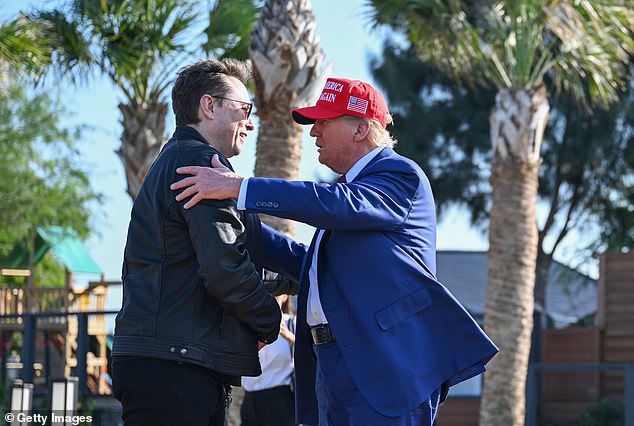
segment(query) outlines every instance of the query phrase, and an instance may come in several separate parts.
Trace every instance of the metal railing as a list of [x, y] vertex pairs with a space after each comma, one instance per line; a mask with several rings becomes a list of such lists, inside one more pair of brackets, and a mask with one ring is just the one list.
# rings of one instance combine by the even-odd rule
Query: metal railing
[[20, 379], [26, 383], [33, 383], [34, 371], [32, 367], [35, 361], [37, 324], [37, 320], [41, 318], [52, 318], [72, 316], [76, 316], [77, 322], [77, 345], [76, 354], [77, 364], [76, 369], [79, 380], [79, 390], [80, 394], [84, 395], [88, 394], [87, 385], [88, 358], [89, 346], [89, 335], [88, 325], [90, 316], [101, 316], [118, 314], [118, 310], [105, 310], [101, 311], [79, 312], [59, 312], [35, 313], [0, 315], [0, 321], [12, 319], [21, 319], [23, 333], [22, 354], [21, 358], [23, 367], [20, 374]]

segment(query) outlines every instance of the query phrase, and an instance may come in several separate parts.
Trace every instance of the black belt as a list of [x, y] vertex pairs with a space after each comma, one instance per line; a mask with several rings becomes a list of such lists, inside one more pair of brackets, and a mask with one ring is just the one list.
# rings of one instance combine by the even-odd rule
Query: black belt
[[320, 345], [330, 343], [336, 340], [332, 331], [332, 330], [328, 324], [322, 324], [310, 327], [310, 331], [312, 336], [313, 342], [316, 345]]

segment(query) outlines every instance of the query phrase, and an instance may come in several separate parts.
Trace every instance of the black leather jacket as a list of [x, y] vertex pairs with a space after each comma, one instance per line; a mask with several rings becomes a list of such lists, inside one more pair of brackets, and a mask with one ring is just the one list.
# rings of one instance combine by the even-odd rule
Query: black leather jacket
[[[198, 364], [221, 374], [233, 376], [255, 376], [261, 373], [258, 357], [258, 341], [272, 343], [278, 336], [281, 316], [278, 304], [265, 288], [253, 260], [258, 261], [258, 239], [261, 235], [261, 225], [255, 214], [247, 214], [237, 210], [235, 200], [205, 200], [188, 210], [173, 197], [177, 194], [168, 187], [182, 177], [175, 172], [178, 167], [188, 165], [209, 166], [212, 155], [220, 153], [206, 143], [196, 130], [188, 126], [178, 126], [173, 136], [164, 147], [147, 175], [132, 209], [123, 264], [123, 306], [117, 317], [112, 355], [152, 357]], [[225, 157], [220, 154], [221, 160], [230, 167]]]

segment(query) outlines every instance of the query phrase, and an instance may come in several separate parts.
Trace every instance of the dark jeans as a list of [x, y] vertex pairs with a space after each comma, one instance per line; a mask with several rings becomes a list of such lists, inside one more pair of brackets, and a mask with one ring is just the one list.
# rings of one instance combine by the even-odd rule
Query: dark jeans
[[295, 426], [294, 394], [289, 386], [280, 386], [259, 391], [249, 392], [245, 392], [244, 400], [241, 409], [241, 426]]
[[225, 385], [212, 375], [210, 370], [190, 364], [151, 358], [128, 357], [118, 360], [114, 356], [112, 371], [113, 389], [114, 397], [122, 403], [122, 420], [126, 426], [155, 426], [159, 425], [172, 426], [223, 426], [225, 419]]

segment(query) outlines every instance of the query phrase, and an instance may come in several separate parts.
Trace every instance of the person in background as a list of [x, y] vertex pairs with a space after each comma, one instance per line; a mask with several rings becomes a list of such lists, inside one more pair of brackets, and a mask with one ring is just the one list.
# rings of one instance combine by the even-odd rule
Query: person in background
[[215, 154], [230, 169], [229, 158], [240, 153], [247, 134], [255, 128], [250, 116], [252, 106], [245, 84], [250, 74], [249, 64], [236, 60], [203, 60], [180, 70], [172, 92], [172, 102], [176, 120], [176, 131], [163, 148], [146, 176], [132, 209], [123, 261], [123, 305], [117, 316], [112, 352], [113, 362], [113, 394], [122, 404], [122, 419], [125, 425], [156, 425], [224, 426], [230, 386], [240, 384], [242, 376], [258, 376], [261, 372], [258, 357], [258, 348], [277, 340], [281, 316], [280, 309], [273, 296], [267, 292], [261, 279], [258, 259], [261, 225], [256, 215], [237, 211], [235, 200], [202, 202], [193, 209], [184, 209], [183, 203], [175, 202], [168, 187], [178, 176], [174, 170], [183, 164], [207, 164]]
[[436, 278], [436, 223], [434, 199], [428, 178], [415, 162], [396, 153], [392, 148], [395, 143], [386, 127], [392, 121], [385, 99], [374, 87], [362, 81], [337, 78], [328, 78], [315, 106], [294, 109], [291, 116], [298, 124], [311, 125], [310, 135], [315, 138], [320, 162], [342, 176], [341, 181], [331, 184], [264, 178], [243, 178], [225, 167], [214, 156], [211, 167], [181, 167], [177, 173], [191, 175], [171, 185], [178, 201], [188, 200], [184, 207], [189, 208], [206, 199], [238, 198], [238, 208], [303, 222], [317, 228], [310, 246], [303, 245], [263, 225], [264, 265], [299, 282], [295, 364], [297, 421], [304, 424], [349, 425], [431, 426], [449, 387], [484, 372], [486, 363], [499, 351], [464, 308]]
[[289, 295], [283, 294], [276, 297], [283, 313], [280, 328], [280, 337], [273, 343], [265, 347], [259, 352], [262, 374], [257, 377], [243, 377], [242, 384], [245, 394], [241, 410], [241, 426], [295, 426], [294, 395], [292, 389], [293, 383], [293, 352], [295, 341], [295, 317], [291, 312]]

